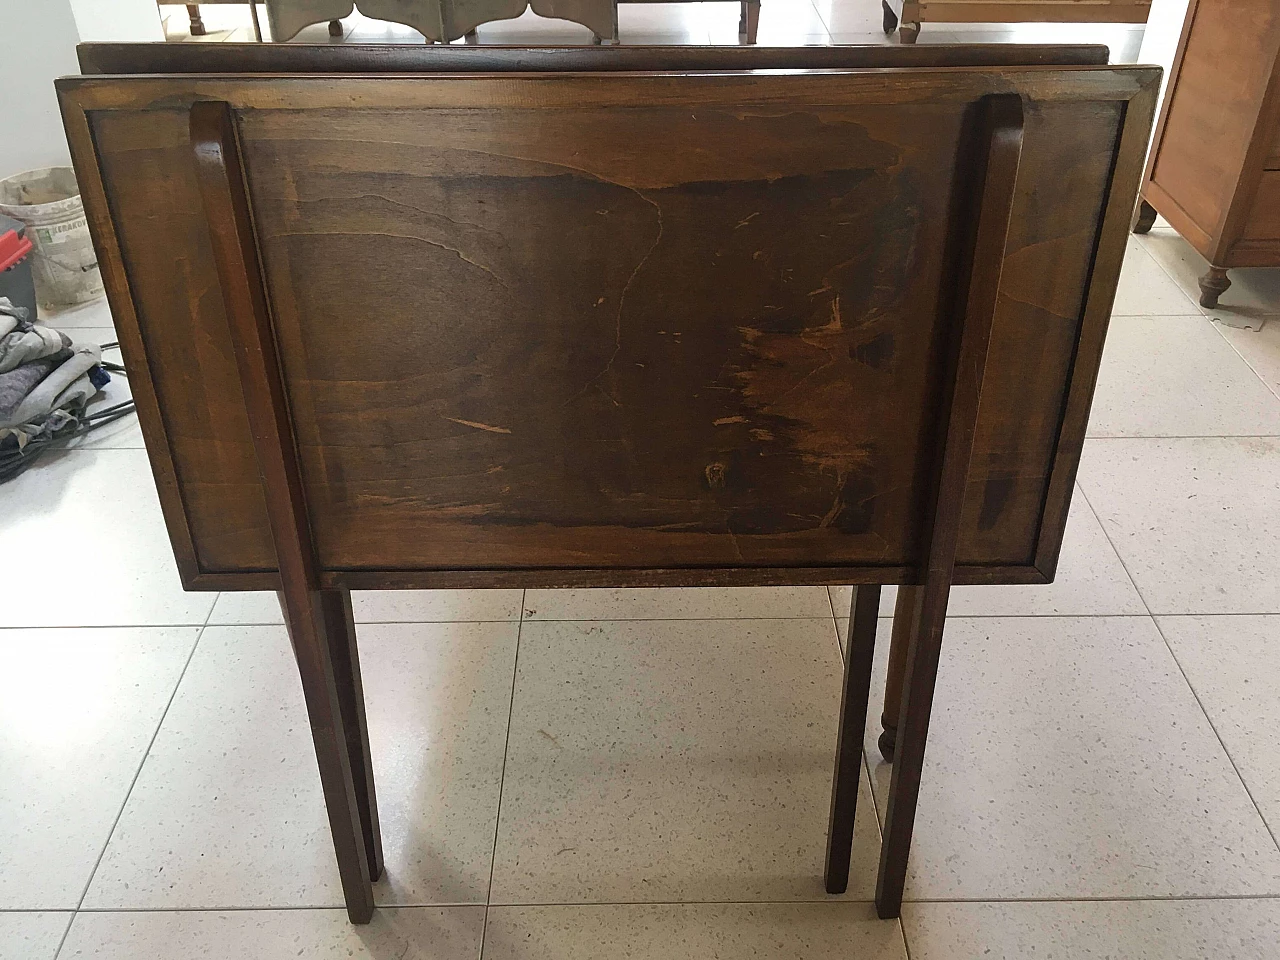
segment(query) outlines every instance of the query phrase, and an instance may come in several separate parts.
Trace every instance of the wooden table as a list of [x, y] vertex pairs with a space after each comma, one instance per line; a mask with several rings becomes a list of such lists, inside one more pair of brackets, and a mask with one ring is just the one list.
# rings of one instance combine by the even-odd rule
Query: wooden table
[[[1041, 583], [1053, 578], [1153, 111], [1159, 70], [1097, 65], [1098, 48], [1039, 49], [1023, 56], [1058, 66], [1015, 66], [1016, 47], [856, 50], [644, 49], [386, 51], [404, 73], [359, 75], [369, 51], [315, 53], [313, 64], [243, 74], [87, 76], [58, 81], [64, 118], [180, 573], [188, 590], [279, 590], [301, 677], [350, 917], [367, 922], [382, 858], [349, 590], [391, 588], [686, 585], [856, 584], [840, 717], [825, 886], [842, 892], [847, 878], [880, 584], [903, 584], [895, 616], [896, 740], [876, 902], [882, 917], [899, 914], [949, 590], [953, 583]], [[121, 46], [82, 50], [82, 61], [144, 74], [169, 54]], [[233, 49], [203, 62], [235, 69], [262, 55]]]
[[963, 23], [1009, 23], [1032, 22], [1071, 23], [1147, 23], [1152, 0], [882, 0], [884, 32], [889, 33], [898, 28], [902, 44], [915, 43], [924, 22]]

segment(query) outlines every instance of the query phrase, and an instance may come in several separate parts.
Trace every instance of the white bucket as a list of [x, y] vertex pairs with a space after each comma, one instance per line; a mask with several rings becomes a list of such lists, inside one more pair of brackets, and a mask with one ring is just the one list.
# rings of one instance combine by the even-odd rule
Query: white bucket
[[26, 224], [28, 237], [33, 244], [32, 267], [37, 296], [40, 302], [52, 305], [77, 304], [103, 295], [103, 286], [73, 170], [69, 166], [33, 170], [0, 180], [0, 212]]

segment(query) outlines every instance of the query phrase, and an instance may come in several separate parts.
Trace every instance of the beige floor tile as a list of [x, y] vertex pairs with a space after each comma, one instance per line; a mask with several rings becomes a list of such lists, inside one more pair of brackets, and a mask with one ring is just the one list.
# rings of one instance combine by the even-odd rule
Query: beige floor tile
[[1249, 269], [1233, 269], [1228, 273], [1233, 285], [1219, 298], [1219, 307], [1212, 310], [1200, 307], [1198, 280], [1208, 269], [1209, 264], [1196, 250], [1171, 228], [1154, 228], [1147, 236], [1135, 238], [1173, 279], [1195, 304], [1197, 311], [1230, 324], [1251, 324], [1257, 327], [1259, 319], [1280, 316], [1280, 270], [1259, 268]]
[[[342, 898], [300, 686], [284, 630], [270, 627], [211, 627], [206, 630], [165, 723], [157, 737], [86, 898], [86, 906], [112, 908], [340, 906]], [[408, 904], [482, 902], [487, 891], [517, 633], [516, 624], [453, 624], [445, 625], [368, 625], [359, 639], [388, 877], [374, 887], [379, 902]]]
[[54, 960], [63, 937], [72, 918], [72, 913], [37, 912], [33, 913], [0, 913], [0, 960]]
[[877, 34], [884, 36], [882, 28], [883, 12], [879, 2], [848, 2], [848, 0], [813, 0], [813, 4], [829, 31], [834, 35], [838, 33], [855, 34]]
[[370, 925], [353, 926], [342, 910], [262, 910], [220, 913], [212, 912], [80, 913], [76, 918], [59, 957], [110, 960], [183, 960], [196, 957], [254, 960], [473, 960], [479, 956], [484, 921], [484, 907], [377, 909]]
[[12, 599], [0, 606], [0, 626], [163, 625], [204, 624], [214, 602], [213, 593], [184, 593], [178, 576], [146, 454], [144, 450], [79, 450], [46, 454], [36, 466], [0, 488], [0, 581], [18, 588]]
[[[1000, 585], [962, 586], [952, 589], [948, 612], [954, 616], [972, 616], [1125, 615], [1146, 613], [1146, 608], [1087, 501], [1077, 490], [1072, 503], [1054, 583], [1045, 585]], [[831, 587], [830, 591], [834, 614], [843, 620], [849, 616], [852, 593], [850, 587]], [[880, 610], [881, 616], [892, 616], [897, 588], [883, 589]]]
[[1277, 733], [1280, 729], [1280, 616], [1213, 616], [1209, 617], [1160, 617], [1158, 625], [1260, 810], [1275, 835], [1280, 835], [1280, 752], [1277, 748]]
[[112, 328], [114, 324], [109, 305], [105, 297], [101, 297], [79, 305], [59, 307], [42, 306], [38, 310], [38, 318], [40, 322], [60, 330], [70, 330], [80, 328]]
[[[1280, 895], [1280, 853], [1150, 617], [1042, 618], [952, 618], [947, 626], [919, 804], [906, 899], [1061, 899]], [[867, 731], [874, 789], [883, 809], [891, 768], [877, 759], [889, 621], [881, 620]]]
[[491, 908], [485, 934], [485, 960], [592, 960], [615, 957], [684, 960], [749, 957], [764, 960], [850, 960], [907, 960], [899, 924], [877, 919], [871, 905], [854, 903], [798, 904], [727, 904], [597, 905]]
[[[831, 619], [822, 620], [688, 621], [523, 624], [492, 891], [494, 903], [634, 902], [694, 899], [704, 901], [824, 899], [822, 876], [841, 673]], [[869, 795], [862, 790], [848, 898], [869, 899], [873, 892], [879, 841]]]
[[1280, 397], [1280, 317], [1261, 324], [1259, 330], [1236, 328], [1220, 324], [1218, 328], [1220, 332], [1267, 385], [1276, 396]]
[[[520, 619], [521, 590], [389, 590], [385, 591], [354, 591], [352, 597], [356, 623], [400, 622], [515, 621]], [[210, 624], [240, 625], [261, 624], [283, 624], [283, 617], [276, 594], [271, 592], [225, 592], [220, 594], [209, 620]]]
[[1086, 442], [1078, 480], [1152, 614], [1239, 613], [1280, 613], [1280, 557], [1275, 548], [1280, 532], [1280, 439], [1094, 439]]
[[1117, 317], [1111, 322], [1087, 431], [1090, 437], [1280, 436], [1280, 397], [1275, 396], [1208, 319], [1200, 315], [1184, 317]]
[[1135, 237], [1130, 237], [1112, 312], [1112, 316], [1187, 316], [1201, 312], [1195, 302], [1148, 252], [1146, 247]]
[[[805, 37], [826, 36], [827, 28], [810, 0], [762, 0], [758, 27], [757, 44], [763, 46], [792, 46], [813, 43]], [[737, 3], [712, 3], [690, 4], [691, 7], [701, 7], [700, 13], [713, 44], [738, 44], [738, 30], [741, 6]]]
[[904, 905], [903, 924], [912, 960], [1156, 960], [1271, 960], [1280, 941], [1280, 900], [1204, 900], [1200, 901], [1109, 901], [1078, 903], [925, 903]]
[[818, 618], [831, 615], [824, 587], [776, 587], [746, 588], [697, 587], [693, 588], [653, 588], [554, 590], [532, 589], [527, 591], [524, 603], [526, 621], [563, 620], [736, 619], [764, 618], [771, 619]]
[[0, 791], [0, 910], [73, 909], [77, 906], [199, 633], [195, 628], [82, 629], [0, 630]]

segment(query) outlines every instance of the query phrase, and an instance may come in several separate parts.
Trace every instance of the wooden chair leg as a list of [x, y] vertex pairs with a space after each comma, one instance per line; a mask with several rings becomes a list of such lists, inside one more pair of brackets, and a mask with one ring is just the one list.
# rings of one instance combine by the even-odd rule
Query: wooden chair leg
[[881, 587], [877, 585], [855, 586], [851, 609], [832, 791], [825, 872], [825, 888], [830, 895], [844, 893], [847, 888], [863, 752], [863, 744]]
[[353, 923], [368, 923], [374, 909], [372, 877], [382, 864], [376, 829], [376, 811], [359, 688], [359, 673], [348, 599], [343, 593], [319, 589], [319, 565], [310, 531], [302, 475], [259, 264], [232, 107], [221, 101], [196, 101], [189, 110], [191, 147], [216, 269], [248, 414], [279, 571], [281, 602], [299, 670], [348, 914]]
[[921, 28], [921, 24], [917, 22], [913, 23], [902, 22], [899, 28], [899, 36], [901, 44], [915, 44], [918, 38]]
[[1144, 200], [1140, 200], [1131, 231], [1136, 234], [1147, 234], [1153, 226], [1158, 213], [1153, 206]]
[[1220, 297], [1232, 285], [1227, 269], [1215, 266], [1211, 266], [1207, 272], [1199, 278], [1199, 288], [1201, 292], [1200, 305], [1207, 308], [1216, 308]]
[[882, 0], [882, 9], [883, 7], [882, 22], [883, 31], [886, 35], [892, 33], [898, 26], [899, 21], [896, 13], [887, 0]]
[[902, 699], [903, 680], [910, 641], [912, 611], [917, 600], [920, 587], [899, 585], [893, 620], [891, 645], [889, 654], [883, 708], [881, 719], [882, 731], [878, 739], [878, 745], [881, 755], [886, 762], [892, 762], [894, 758], [897, 730]]
[[740, 43], [754, 45], [757, 39], [761, 0], [741, 0], [739, 39]]
[[200, 8], [198, 4], [187, 4], [186, 7], [189, 18], [191, 36], [203, 36], [207, 35], [207, 30], [202, 18]]
[[376, 881], [383, 875], [384, 863], [363, 690], [350, 592], [344, 589], [321, 590], [321, 599], [340, 712], [350, 760], [354, 788], [371, 880]]
[[250, 0], [249, 6], [255, 39], [259, 43], [263, 42], [263, 37], [259, 15], [257, 9], [256, 0]]

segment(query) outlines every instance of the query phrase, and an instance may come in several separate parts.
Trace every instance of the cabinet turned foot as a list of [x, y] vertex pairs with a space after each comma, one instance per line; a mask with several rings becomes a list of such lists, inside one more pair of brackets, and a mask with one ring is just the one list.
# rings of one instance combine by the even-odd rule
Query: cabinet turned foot
[[902, 22], [899, 31], [900, 42], [903, 44], [913, 44], [917, 42], [921, 27], [921, 23], [910, 23]]
[[882, 0], [883, 16], [883, 32], [890, 35], [898, 26], [898, 17], [887, 0]]
[[186, 7], [189, 18], [189, 31], [191, 36], [203, 36], [207, 35], [207, 30], [202, 18], [200, 9], [198, 4], [187, 4]]
[[469, 31], [464, 34], [464, 41], [465, 45], [478, 45], [479, 43], [477, 31], [473, 29], [474, 30]]
[[1230, 287], [1231, 281], [1225, 268], [1215, 267], [1210, 267], [1209, 271], [1199, 278], [1199, 287], [1201, 292], [1200, 305], [1206, 308], [1217, 308], [1219, 297]]
[[885, 762], [892, 763], [896, 744], [896, 728], [884, 726], [877, 742], [880, 753]]
[[1154, 224], [1157, 214], [1155, 208], [1145, 201], [1141, 200], [1135, 215], [1133, 226], [1133, 234], [1147, 234]]
[[337, 38], [341, 38], [343, 35], [343, 29], [341, 21], [335, 19], [328, 22], [328, 33], [330, 37]]

